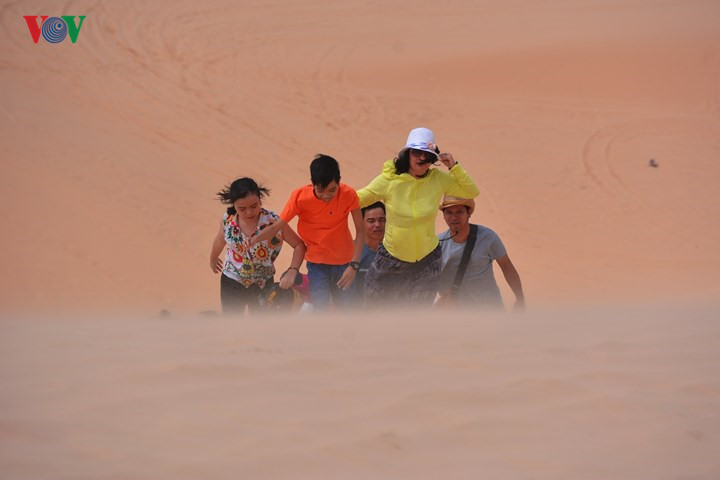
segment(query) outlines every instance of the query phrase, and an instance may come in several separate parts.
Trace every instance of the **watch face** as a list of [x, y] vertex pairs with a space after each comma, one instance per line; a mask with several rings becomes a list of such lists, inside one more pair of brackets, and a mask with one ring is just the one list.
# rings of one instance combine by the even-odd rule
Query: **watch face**
[[355, 271], [359, 270], [360, 266], [361, 265], [357, 262], [350, 262], [349, 264]]

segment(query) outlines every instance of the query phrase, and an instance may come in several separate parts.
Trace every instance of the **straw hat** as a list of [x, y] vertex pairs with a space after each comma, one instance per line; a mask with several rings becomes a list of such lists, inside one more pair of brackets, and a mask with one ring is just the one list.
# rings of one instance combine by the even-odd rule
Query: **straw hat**
[[473, 199], [467, 199], [448, 195], [444, 195], [442, 202], [439, 208], [441, 211], [449, 207], [462, 205], [463, 206], [467, 206], [469, 209], [469, 215], [473, 214], [475, 207], [475, 203]]

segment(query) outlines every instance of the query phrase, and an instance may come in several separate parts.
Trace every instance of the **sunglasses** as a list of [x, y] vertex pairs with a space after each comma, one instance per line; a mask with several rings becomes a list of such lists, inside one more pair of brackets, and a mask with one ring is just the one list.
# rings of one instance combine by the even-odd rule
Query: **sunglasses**
[[427, 157], [433, 157], [435, 156], [426, 151], [418, 149], [412, 148], [411, 147], [410, 152], [413, 156], [419, 157], [423, 155]]
[[436, 156], [429, 152], [423, 150], [415, 149], [410, 149], [410, 154], [415, 157], [420, 157], [424, 156], [424, 159], [419, 162], [421, 164], [434, 164], [439, 160]]

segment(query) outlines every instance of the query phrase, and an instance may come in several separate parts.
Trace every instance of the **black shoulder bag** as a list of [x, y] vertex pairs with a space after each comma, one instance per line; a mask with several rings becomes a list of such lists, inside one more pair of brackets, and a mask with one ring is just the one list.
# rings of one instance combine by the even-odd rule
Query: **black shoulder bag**
[[470, 230], [463, 253], [451, 290], [451, 298], [455, 297], [461, 285], [473, 250], [475, 246], [478, 229], [477, 225], [471, 223]]

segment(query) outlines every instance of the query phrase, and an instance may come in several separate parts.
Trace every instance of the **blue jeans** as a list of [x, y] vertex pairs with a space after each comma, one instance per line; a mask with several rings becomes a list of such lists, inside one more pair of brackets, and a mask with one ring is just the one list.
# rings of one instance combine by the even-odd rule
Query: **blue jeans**
[[309, 286], [313, 306], [315, 310], [322, 310], [326, 309], [332, 296], [333, 303], [338, 306], [346, 305], [351, 300], [354, 290], [351, 288], [347, 290], [343, 290], [336, 285], [348, 265], [331, 265], [315, 263], [306, 261], [306, 264], [308, 272]]

